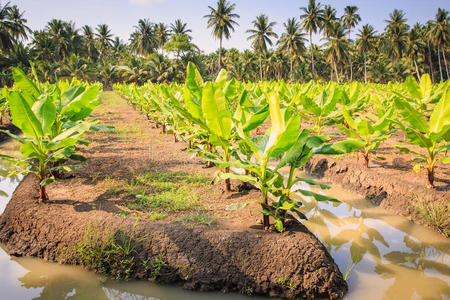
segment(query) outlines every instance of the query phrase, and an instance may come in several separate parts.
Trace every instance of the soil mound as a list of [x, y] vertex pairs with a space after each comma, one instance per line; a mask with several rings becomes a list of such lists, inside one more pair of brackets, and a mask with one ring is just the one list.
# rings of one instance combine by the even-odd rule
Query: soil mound
[[35, 256], [51, 261], [59, 261], [63, 253], [67, 253], [83, 239], [89, 226], [94, 226], [97, 232], [115, 231], [125, 233], [137, 248], [132, 252], [136, 260], [129, 278], [148, 279], [152, 277], [141, 262], [156, 257], [164, 261], [158, 275], [158, 282], [180, 284], [186, 288], [204, 291], [221, 290], [225, 292], [239, 292], [249, 294], [260, 294], [288, 298], [325, 298], [334, 299], [343, 297], [348, 287], [338, 268], [324, 246], [305, 227], [298, 225], [291, 227], [289, 231], [282, 234], [206, 227], [186, 227], [178, 223], [158, 223], [141, 220], [137, 223], [136, 230], [132, 230], [134, 222], [133, 218], [123, 218], [101, 210], [85, 211], [77, 209], [77, 201], [54, 200], [44, 204], [36, 203], [37, 180], [32, 176], [28, 176], [17, 189], [0, 219], [0, 240], [9, 254], [19, 256]]

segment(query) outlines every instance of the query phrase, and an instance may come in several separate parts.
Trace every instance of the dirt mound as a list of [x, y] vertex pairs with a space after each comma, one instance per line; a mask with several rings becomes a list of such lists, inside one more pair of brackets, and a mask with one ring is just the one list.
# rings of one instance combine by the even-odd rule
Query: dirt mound
[[[202, 227], [189, 228], [176, 223], [160, 223], [139, 221], [135, 232], [131, 233], [134, 221], [132, 218], [124, 218], [99, 210], [87, 211], [77, 210], [77, 201], [55, 201], [45, 204], [37, 204], [35, 199], [37, 180], [29, 175], [15, 192], [4, 213], [0, 218], [0, 242], [5, 245], [5, 249], [10, 255], [39, 257], [51, 261], [58, 261], [61, 257], [62, 253], [66, 253], [82, 240], [89, 225], [95, 224], [95, 228], [99, 233], [113, 229], [135, 237], [147, 235], [145, 239], [136, 241], [136, 259], [141, 262], [156, 256], [165, 262], [159, 275], [159, 282], [182, 284], [185, 288], [206, 291], [216, 290], [240, 292], [248, 294], [261, 294], [289, 298], [342, 298], [347, 290], [347, 285], [336, 265], [324, 246], [304, 227], [300, 225], [293, 226], [290, 231], [281, 234], [252, 231]], [[151, 277], [141, 263], [136, 263], [130, 278], [147, 279]]]

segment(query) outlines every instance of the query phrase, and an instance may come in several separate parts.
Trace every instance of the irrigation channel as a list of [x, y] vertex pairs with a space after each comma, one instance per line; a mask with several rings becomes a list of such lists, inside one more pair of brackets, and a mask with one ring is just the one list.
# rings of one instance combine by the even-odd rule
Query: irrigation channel
[[[326, 195], [341, 199], [342, 203], [317, 202], [304, 197], [302, 212], [309, 218], [304, 223], [324, 244], [347, 279], [350, 290], [344, 299], [443, 299], [450, 298], [450, 240], [427, 228], [412, 223], [406, 218], [390, 214], [382, 208], [371, 205], [361, 197], [336, 187], [326, 191]], [[11, 257], [0, 247], [0, 289], [3, 299], [189, 299], [251, 299], [244, 296], [235, 294], [205, 293], [186, 291], [178, 287], [159, 285], [146, 282], [122, 282], [103, 280], [93, 273], [76, 266], [67, 266], [46, 262], [40, 259]], [[4, 210], [13, 192], [20, 182], [21, 177], [7, 178], [1, 177], [0, 190], [4, 192], [0, 196], [0, 214]], [[13, 150], [13, 145], [8, 142], [1, 146], [3, 152]], [[302, 189], [311, 189], [305, 183]]]

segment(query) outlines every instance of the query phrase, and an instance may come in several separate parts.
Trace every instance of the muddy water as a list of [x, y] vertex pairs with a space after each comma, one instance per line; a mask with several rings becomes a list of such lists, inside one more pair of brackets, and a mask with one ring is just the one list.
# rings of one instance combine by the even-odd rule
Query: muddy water
[[[349, 286], [348, 299], [450, 299], [450, 240], [427, 228], [412, 223], [406, 218], [390, 214], [382, 208], [373, 206], [359, 196], [347, 192], [337, 187], [326, 191], [326, 195], [334, 197], [345, 202], [339, 203], [318, 202], [307, 197], [303, 200], [304, 206], [301, 210], [309, 218], [304, 223], [324, 244], [338, 265], [341, 271], [347, 278]], [[306, 184], [301, 188], [310, 189]]]
[[[378, 207], [372, 206], [360, 196], [349, 193], [337, 187], [334, 187], [325, 194], [340, 199], [342, 203], [317, 202], [307, 197], [301, 201], [305, 204], [301, 211], [309, 217], [304, 223], [325, 245], [349, 282], [349, 291], [345, 299], [450, 299], [450, 240], [424, 227], [413, 224], [405, 218], [393, 215]], [[146, 282], [118, 282], [104, 281], [94, 274], [78, 267], [58, 265], [34, 258], [11, 258], [0, 246], [0, 299], [169, 299], [250, 299], [236, 294], [204, 293], [188, 292], [178, 287], [157, 285]], [[0, 214], [2, 213], [12, 193], [20, 181], [20, 177], [6, 178], [0, 177]], [[12, 155], [19, 149], [16, 144], [7, 142], [1, 146], [2, 153]], [[302, 185], [302, 189], [311, 189], [306, 185]]]

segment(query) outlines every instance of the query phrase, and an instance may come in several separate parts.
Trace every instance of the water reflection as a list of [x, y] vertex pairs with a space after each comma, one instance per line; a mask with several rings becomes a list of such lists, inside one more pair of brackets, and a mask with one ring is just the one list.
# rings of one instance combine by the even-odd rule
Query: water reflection
[[[367, 299], [410, 299], [414, 298], [431, 299], [441, 299], [450, 297], [450, 242], [436, 233], [430, 230], [408, 222], [404, 217], [391, 216], [377, 208], [356, 209], [347, 203], [330, 203], [318, 202], [311, 198], [306, 198], [301, 210], [309, 218], [304, 223], [326, 246], [344, 274], [351, 269], [348, 279], [350, 290], [346, 298], [351, 299], [359, 299], [363, 297]], [[344, 200], [346, 195], [342, 190], [335, 188], [326, 194]], [[371, 217], [375, 215], [379, 218], [382, 214], [392, 220], [387, 221]]]

